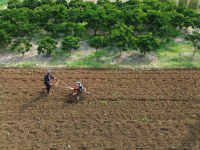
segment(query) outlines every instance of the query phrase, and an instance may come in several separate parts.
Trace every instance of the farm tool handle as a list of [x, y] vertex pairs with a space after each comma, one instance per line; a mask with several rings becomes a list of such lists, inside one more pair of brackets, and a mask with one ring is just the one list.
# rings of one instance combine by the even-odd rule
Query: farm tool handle
[[62, 86], [58, 85], [55, 85], [62, 88], [70, 89], [71, 87]]
[[[60, 79], [56, 82], [55, 86], [63, 87], [63, 88], [67, 88], [70, 89], [71, 87], [66, 84], [62, 81]], [[65, 84], [65, 86], [57, 85], [60, 81]], [[66, 86], [66, 87], [65, 87]]]
[[72, 88], [69, 86], [62, 81], [60, 81], [64, 84], [65, 84], [65, 86]]
[[55, 85], [57, 85], [59, 83], [60, 79], [59, 78]]

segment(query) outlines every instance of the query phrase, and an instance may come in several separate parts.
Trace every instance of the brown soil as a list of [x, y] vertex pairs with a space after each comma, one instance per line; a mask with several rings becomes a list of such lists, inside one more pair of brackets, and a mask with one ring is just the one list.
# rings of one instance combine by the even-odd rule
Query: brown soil
[[[70, 91], [57, 87], [51, 89], [52, 95], [49, 96], [42, 92], [43, 82], [43, 77], [47, 70], [29, 69], [0, 69], [0, 149], [3, 150], [26, 150], [31, 149], [38, 150], [56, 150], [75, 149], [89, 150], [87, 149], [99, 150], [103, 149], [110, 150], [131, 150], [135, 149], [140, 150], [195, 150], [200, 149], [200, 102], [199, 97], [200, 85], [200, 71], [194, 70], [142, 71], [144, 72], [128, 71], [106, 70], [53, 70], [51, 75], [62, 80], [72, 87], [76, 81], [81, 81], [83, 85], [91, 95], [81, 95], [79, 103], [71, 103], [72, 99], [68, 95]], [[51, 80], [53, 84], [57, 81]]]

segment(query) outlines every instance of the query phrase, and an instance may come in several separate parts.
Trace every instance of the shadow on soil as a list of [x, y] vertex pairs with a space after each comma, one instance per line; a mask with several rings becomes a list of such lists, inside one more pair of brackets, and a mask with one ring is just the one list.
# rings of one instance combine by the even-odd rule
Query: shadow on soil
[[199, 138], [200, 132], [200, 115], [198, 118], [199, 121], [194, 124], [195, 125], [188, 124], [188, 128], [190, 129], [188, 132], [188, 136], [183, 139], [180, 146], [178, 147], [180, 148], [174, 149], [168, 149], [171, 150], [188, 150], [199, 149], [198, 140], [200, 140]]
[[70, 94], [66, 96], [65, 97], [63, 101], [65, 103], [77, 103], [79, 100], [79, 98], [77, 102], [77, 97], [79, 96], [75, 95], [70, 95]]
[[32, 107], [34, 105], [32, 104], [38, 101], [47, 96], [47, 95], [43, 93], [38, 97], [37, 97], [30, 101], [30, 103], [27, 103], [21, 106], [19, 110], [20, 113], [24, 113], [24, 112], [28, 107]]

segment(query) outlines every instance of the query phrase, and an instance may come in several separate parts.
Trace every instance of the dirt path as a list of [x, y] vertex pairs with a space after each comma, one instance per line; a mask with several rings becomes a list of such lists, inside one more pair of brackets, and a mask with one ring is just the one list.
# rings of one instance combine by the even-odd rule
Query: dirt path
[[[81, 81], [82, 83], [92, 95], [82, 95], [81, 100], [77, 103], [71, 103], [72, 98], [68, 96], [69, 91], [59, 88], [53, 87], [51, 91], [52, 95], [48, 96], [42, 92], [43, 82], [43, 77], [46, 70], [30, 69], [0, 69], [0, 118], [1, 122], [0, 127], [0, 149], [49, 149], [53, 150], [76, 149], [86, 150], [92, 149], [121, 150], [119, 149], [161, 150], [172, 149], [180, 150], [185, 149], [189, 150], [193, 149], [195, 150], [200, 148], [200, 132], [199, 128], [200, 122], [200, 102], [199, 97], [200, 85], [200, 71], [196, 70], [175, 71], [145, 71], [141, 72], [109, 70], [52, 70], [52, 75], [63, 80], [63, 81], [72, 87], [76, 81]], [[52, 83], [56, 83], [53, 79]]]

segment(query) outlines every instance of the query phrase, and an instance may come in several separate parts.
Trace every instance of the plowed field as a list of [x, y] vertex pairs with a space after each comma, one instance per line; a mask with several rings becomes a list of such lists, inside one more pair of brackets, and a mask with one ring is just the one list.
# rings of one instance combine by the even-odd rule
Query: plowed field
[[[51, 91], [52, 95], [48, 95], [42, 92], [44, 74], [48, 70], [29, 69], [0, 69], [0, 149], [3, 150], [33, 150], [61, 150], [70, 149], [74, 150], [78, 149], [85, 150], [163, 150], [196, 150], [200, 149], [200, 75], [200, 71], [196, 70], [179, 70], [157, 71], [140, 71], [94, 70], [51, 70], [54, 77], [59, 78], [68, 85], [73, 86], [76, 81], [81, 81], [83, 85], [91, 95], [81, 95], [79, 103], [72, 103], [74, 97], [68, 97], [69, 91], [59, 87], [52, 87]], [[56, 80], [51, 80], [52, 83], [56, 83]]]

